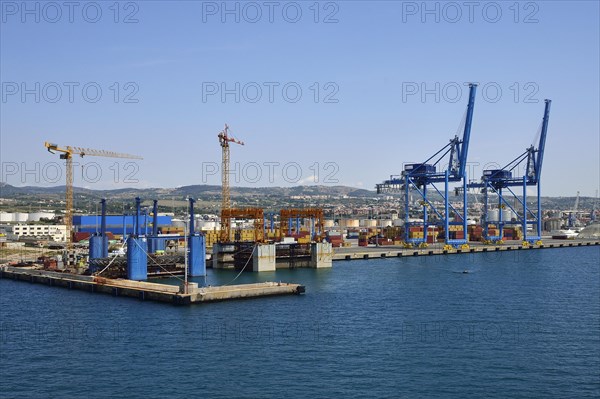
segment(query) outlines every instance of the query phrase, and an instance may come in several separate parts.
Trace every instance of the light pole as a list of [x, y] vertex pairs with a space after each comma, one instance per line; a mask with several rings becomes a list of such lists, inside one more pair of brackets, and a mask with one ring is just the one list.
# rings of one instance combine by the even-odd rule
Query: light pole
[[184, 263], [185, 267], [184, 268], [184, 294], [188, 294], [188, 237], [188, 232], [189, 214], [189, 210], [190, 209], [186, 208], [186, 217], [184, 221]]
[[379, 243], [381, 232], [380, 223], [378, 223], [379, 217], [379, 209], [377, 208], [375, 219], [376, 223], [376, 247], [379, 247]]

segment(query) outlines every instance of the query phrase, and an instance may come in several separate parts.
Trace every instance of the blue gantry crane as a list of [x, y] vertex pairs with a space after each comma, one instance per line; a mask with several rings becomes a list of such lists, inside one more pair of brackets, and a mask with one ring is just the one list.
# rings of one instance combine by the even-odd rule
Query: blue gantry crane
[[[405, 245], [409, 246], [418, 245], [423, 247], [427, 245], [428, 226], [437, 225], [444, 227], [446, 245], [457, 247], [466, 244], [467, 218], [467, 185], [466, 166], [477, 85], [473, 83], [469, 85], [469, 98], [468, 103], [461, 126], [464, 126], [461, 139], [457, 135], [438, 151], [422, 163], [405, 164], [404, 170], [400, 176], [393, 176], [376, 186], [378, 193], [399, 192], [404, 192], [405, 220], [404, 227]], [[450, 183], [462, 182], [463, 202], [463, 209], [457, 209], [449, 201], [449, 185]], [[422, 221], [411, 221], [410, 214], [410, 194], [412, 190], [419, 197], [422, 208]], [[443, 198], [444, 210], [438, 210], [428, 195], [431, 189]], [[463, 225], [464, 238], [451, 238], [448, 233], [451, 225]], [[423, 237], [414, 238], [409, 235], [410, 228], [416, 226], [423, 226]], [[430, 211], [437, 217], [435, 221], [429, 221]], [[435, 186], [440, 183], [444, 184], [443, 192]], [[448, 159], [447, 165], [441, 164], [444, 159]], [[452, 221], [452, 213], [457, 217]], [[437, 170], [440, 166], [445, 169]]]
[[[541, 193], [541, 184], [540, 180], [550, 112], [551, 100], [546, 99], [542, 122], [538, 130], [539, 140], [536, 148], [534, 143], [516, 158], [501, 169], [491, 169], [483, 171], [483, 175], [480, 182], [469, 183], [468, 188], [481, 189], [484, 195], [484, 206], [482, 220], [484, 239], [488, 242], [502, 242], [504, 225], [521, 225], [523, 232], [523, 246], [535, 243], [541, 244], [542, 214], [540, 197]], [[527, 187], [537, 186], [537, 213], [532, 212], [527, 205]], [[496, 195], [498, 199], [497, 217], [490, 218], [490, 201], [489, 197], [491, 193]], [[524, 176], [520, 177], [512, 175], [521, 164], [525, 164], [525, 171]], [[514, 220], [504, 220], [503, 210], [509, 209], [515, 215]], [[528, 225], [534, 225], [536, 229], [535, 234], [529, 234], [527, 229]], [[521, 197], [510, 187], [522, 187], [522, 195]], [[497, 234], [490, 234], [489, 225], [497, 226]]]

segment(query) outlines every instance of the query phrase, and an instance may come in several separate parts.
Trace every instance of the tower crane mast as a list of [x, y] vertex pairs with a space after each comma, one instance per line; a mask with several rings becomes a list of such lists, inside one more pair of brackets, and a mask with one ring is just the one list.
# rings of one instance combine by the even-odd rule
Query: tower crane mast
[[218, 134], [219, 142], [222, 149], [222, 192], [221, 215], [221, 229], [220, 236], [221, 242], [227, 242], [230, 238], [230, 218], [226, 217], [231, 212], [230, 187], [229, 181], [230, 161], [230, 143], [241, 145], [244, 145], [244, 142], [237, 140], [229, 135], [229, 127], [226, 123], [224, 128], [225, 129]]

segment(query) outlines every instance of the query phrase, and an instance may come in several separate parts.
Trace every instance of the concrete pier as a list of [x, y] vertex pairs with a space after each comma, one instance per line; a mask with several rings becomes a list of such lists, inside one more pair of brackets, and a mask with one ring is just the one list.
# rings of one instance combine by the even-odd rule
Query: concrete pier
[[276, 248], [275, 244], [269, 244], [267, 245], [257, 245], [254, 249], [252, 257], [253, 265], [253, 272], [276, 271]]
[[361, 247], [335, 248], [332, 258], [332, 261], [382, 258], [391, 257], [421, 256], [438, 255], [450, 255], [470, 253], [503, 252], [501, 251], [523, 251], [558, 248], [571, 248], [600, 245], [600, 240], [549, 240], [541, 245], [532, 245], [525, 247], [521, 244], [485, 245], [478, 243], [470, 243], [470, 249], [449, 249], [447, 250], [440, 246], [431, 246], [427, 248], [406, 248], [398, 246]]
[[201, 302], [206, 302], [221, 301], [233, 299], [251, 298], [278, 295], [301, 294], [305, 292], [305, 287], [301, 285], [288, 283], [266, 282], [260, 283], [214, 287], [204, 287], [198, 288], [190, 293], [192, 303]]
[[74, 289], [96, 293], [104, 293], [116, 296], [121, 296], [137, 298], [141, 300], [146, 300], [170, 303], [180, 305], [248, 298], [254, 298], [270, 296], [301, 294], [305, 292], [305, 287], [300, 284], [267, 282], [263, 283], [208, 287], [200, 287], [195, 283], [189, 283], [187, 289], [178, 286], [123, 279], [110, 279], [92, 276], [85, 276], [67, 273], [62, 273], [23, 267], [1, 266], [0, 271], [0, 278]]
[[[557, 248], [565, 248], [600, 245], [600, 240], [594, 239], [568, 240], [553, 240], [545, 240], [542, 245], [531, 245], [524, 247], [521, 242], [507, 243], [500, 245], [487, 245], [471, 242], [468, 249], [455, 248], [445, 249], [443, 244], [434, 244], [426, 248], [406, 248], [402, 246], [388, 246], [350, 247], [332, 248], [330, 243], [311, 243], [310, 253], [291, 256], [280, 256], [276, 251], [275, 262], [277, 269], [282, 269], [302, 267], [315, 268], [323, 268], [332, 267], [332, 261], [367, 259], [394, 257], [441, 255], [456, 255], [456, 254], [530, 250]], [[227, 248], [221, 248], [218, 244], [214, 244], [212, 262], [213, 268], [233, 268], [233, 258], [230, 252], [227, 252]], [[255, 260], [252, 271], [272, 271], [272, 264], [265, 252], [261, 252], [263, 257], [260, 261]], [[266, 249], [262, 251], [271, 251]]]
[[311, 255], [310, 266], [313, 268], [332, 268], [333, 251], [332, 244], [327, 242], [321, 242], [319, 243], [311, 243]]

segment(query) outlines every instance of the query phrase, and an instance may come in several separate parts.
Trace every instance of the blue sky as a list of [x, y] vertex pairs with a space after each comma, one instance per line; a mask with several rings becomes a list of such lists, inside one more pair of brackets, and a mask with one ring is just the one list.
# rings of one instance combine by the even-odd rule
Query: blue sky
[[170, 187], [192, 184], [218, 184], [221, 153], [216, 136], [226, 122], [246, 146], [232, 146], [233, 184], [248, 186], [312, 184], [342, 184], [372, 189], [376, 183], [402, 171], [402, 163], [423, 161], [448, 142], [460, 124], [467, 101], [467, 81], [479, 82], [469, 154], [473, 180], [479, 177], [485, 165], [506, 164], [531, 145], [542, 117], [544, 97], [553, 100], [543, 172], [543, 195], [594, 195], [599, 185], [600, 158], [599, 3], [595, 1], [474, 2], [471, 10], [461, 2], [404, 2], [382, 1], [296, 2], [237, 2], [163, 1], [119, 2], [78, 2], [69, 10], [62, 2], [1, 2], [0, 46], [2, 93], [0, 118], [2, 179], [13, 185], [60, 184], [53, 168], [59, 160], [44, 150], [43, 141], [143, 155], [134, 167], [119, 159], [84, 158], [75, 172], [75, 185], [93, 188], [124, 187]]

